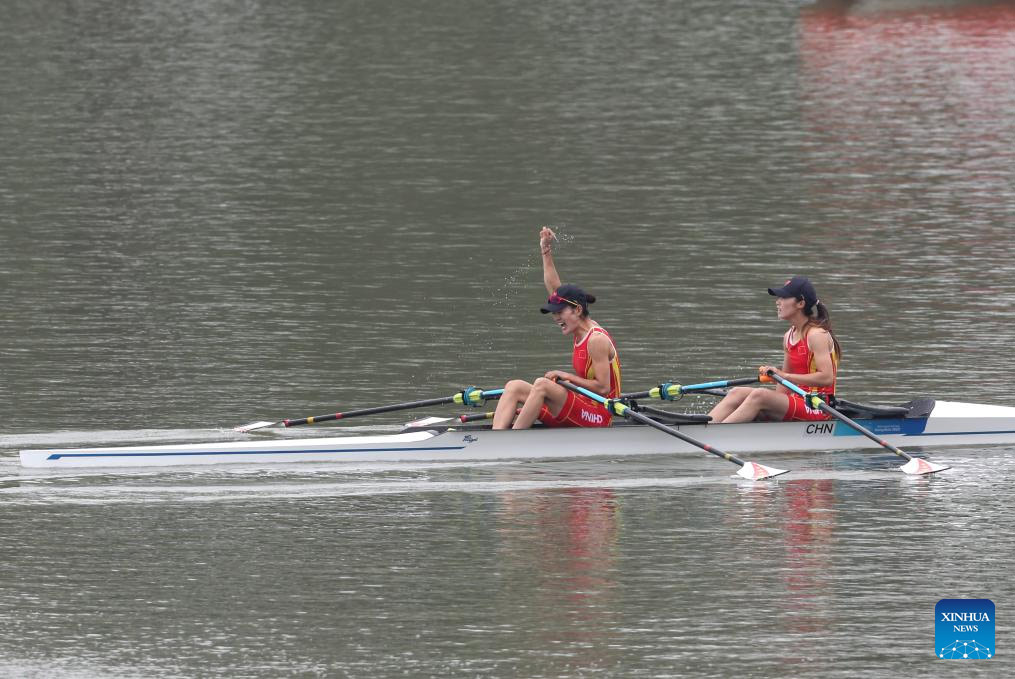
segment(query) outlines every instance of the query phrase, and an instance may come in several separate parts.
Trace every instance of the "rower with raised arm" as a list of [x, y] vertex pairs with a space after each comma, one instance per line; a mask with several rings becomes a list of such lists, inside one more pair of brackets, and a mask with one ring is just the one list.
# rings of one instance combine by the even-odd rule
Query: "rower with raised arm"
[[619, 397], [621, 390], [621, 370], [617, 351], [610, 334], [589, 316], [588, 307], [597, 299], [576, 285], [562, 284], [552, 256], [552, 243], [557, 239], [550, 227], [542, 227], [540, 235], [544, 285], [550, 295], [546, 304], [541, 307], [541, 313], [550, 313], [563, 334], [572, 337], [572, 365], [574, 373], [553, 369], [531, 383], [519, 379], [508, 381], [498, 403], [493, 422], [493, 429], [522, 429], [531, 427], [537, 419], [548, 427], [602, 427], [611, 424], [612, 415], [604, 405], [588, 397], [566, 389], [557, 383], [560, 378], [610, 399]]
[[[841, 353], [840, 345], [834, 335], [827, 308], [821, 303], [811, 282], [805, 276], [794, 276], [781, 287], [768, 289], [768, 293], [776, 298], [777, 316], [791, 324], [783, 339], [784, 359], [782, 370], [769, 366], [760, 366], [760, 374], [765, 375], [770, 369], [783, 378], [827, 399], [834, 395], [836, 376]], [[729, 423], [748, 422], [756, 419], [780, 421], [814, 421], [830, 419], [830, 415], [809, 405], [804, 398], [780, 384], [774, 390], [766, 388], [735, 387], [709, 413], [713, 423]]]

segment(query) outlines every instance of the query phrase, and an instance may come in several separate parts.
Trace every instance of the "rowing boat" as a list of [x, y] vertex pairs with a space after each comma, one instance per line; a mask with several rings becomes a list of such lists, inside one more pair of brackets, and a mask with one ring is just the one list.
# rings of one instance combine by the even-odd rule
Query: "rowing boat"
[[[515, 459], [544, 459], [655, 454], [698, 454], [702, 450], [680, 439], [667, 436], [647, 426], [620, 422], [604, 429], [556, 429], [536, 428], [519, 431], [495, 431], [483, 426], [447, 426], [427, 418], [397, 434], [289, 439], [249, 440], [196, 444], [37, 450], [20, 450], [22, 467], [70, 468], [87, 467], [129, 467], [240, 463], [252, 464], [298, 462], [356, 463], [373, 462], [461, 462]], [[885, 440], [908, 448], [1002, 444], [1015, 444], [1015, 407], [920, 399], [904, 406], [885, 408], [858, 406], [848, 411], [861, 424]], [[741, 452], [831, 451], [872, 448], [878, 445], [841, 421], [717, 424], [679, 422], [668, 425], [718, 449]]]

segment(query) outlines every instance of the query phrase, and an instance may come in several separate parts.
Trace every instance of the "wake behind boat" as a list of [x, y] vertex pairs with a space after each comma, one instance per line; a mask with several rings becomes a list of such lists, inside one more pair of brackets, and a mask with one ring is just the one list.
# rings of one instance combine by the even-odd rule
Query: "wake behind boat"
[[[700, 448], [640, 424], [616, 423], [606, 428], [533, 429], [494, 431], [484, 426], [423, 424], [397, 434], [163, 445], [37, 450], [20, 450], [21, 465], [34, 468], [131, 467], [219, 464], [255, 464], [297, 462], [340, 463], [388, 462], [466, 462], [514, 459], [546, 459], [657, 454], [701, 454]], [[882, 408], [852, 404], [838, 407], [888, 443], [909, 448], [1005, 444], [1015, 444], [1015, 407], [919, 399], [905, 406]], [[715, 448], [744, 453], [845, 450], [875, 448], [879, 445], [843, 422], [832, 421], [722, 424], [666, 422], [671, 427]]]

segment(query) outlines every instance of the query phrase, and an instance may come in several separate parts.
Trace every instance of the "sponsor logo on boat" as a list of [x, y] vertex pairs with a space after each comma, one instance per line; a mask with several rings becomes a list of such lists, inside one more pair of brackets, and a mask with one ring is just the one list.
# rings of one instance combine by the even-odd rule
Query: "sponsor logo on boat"
[[470, 434], [467, 435], [463, 437], [463, 442], [468, 443], [470, 443], [478, 441], [478, 438]]
[[[859, 422], [874, 433], [881, 436], [892, 435], [912, 436], [922, 434], [927, 426], [928, 418], [903, 418], [905, 419], [863, 420]], [[834, 431], [834, 436], [863, 436], [858, 431], [842, 422], [837, 422]]]
[[991, 659], [995, 653], [995, 605], [990, 599], [941, 599], [935, 607], [935, 635], [936, 655], [941, 659]]

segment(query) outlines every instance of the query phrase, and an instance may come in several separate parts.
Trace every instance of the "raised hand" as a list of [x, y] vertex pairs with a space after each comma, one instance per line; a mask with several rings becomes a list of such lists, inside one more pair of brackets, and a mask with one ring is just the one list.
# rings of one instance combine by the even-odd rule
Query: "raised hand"
[[543, 254], [550, 254], [552, 242], [558, 239], [557, 238], [553, 230], [547, 226], [542, 226], [540, 233], [540, 249]]

